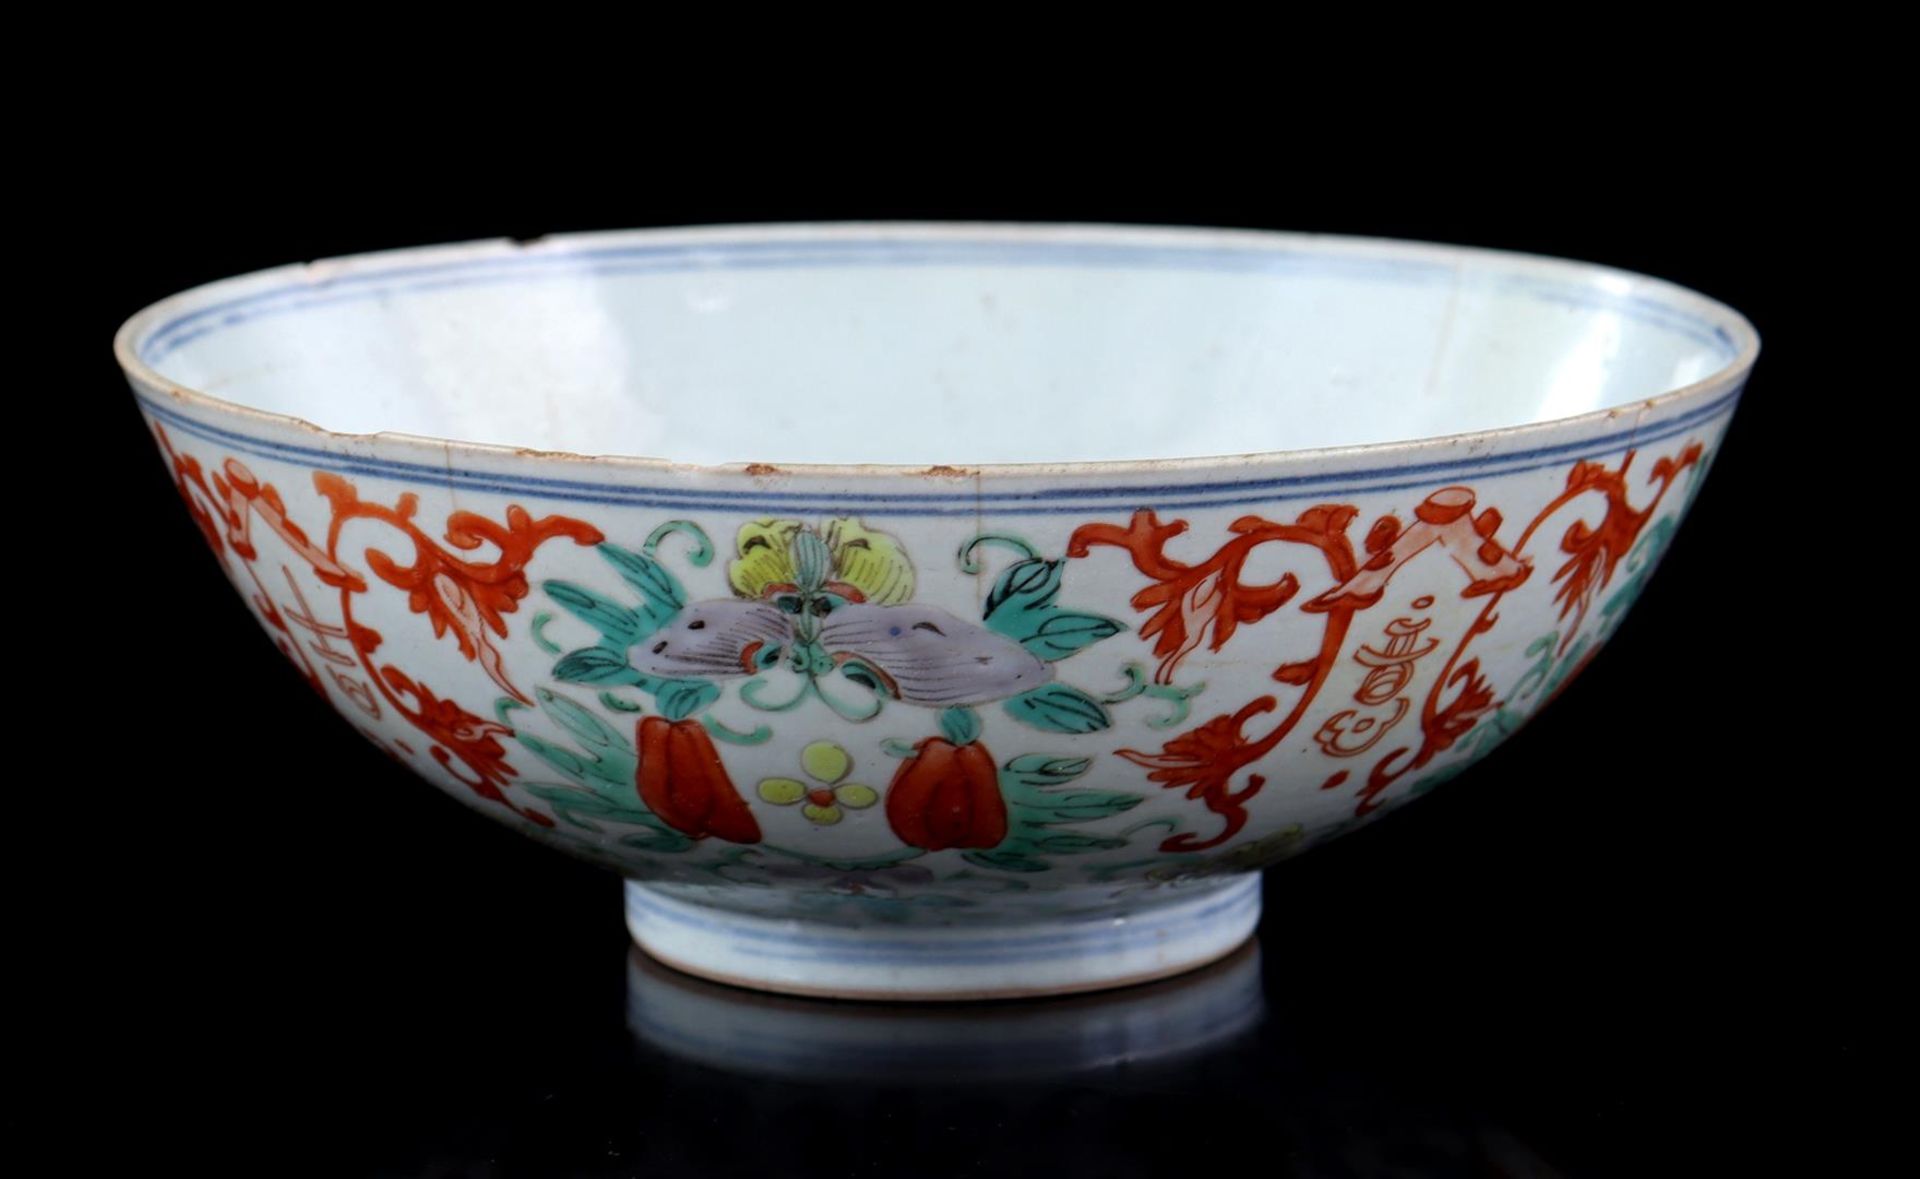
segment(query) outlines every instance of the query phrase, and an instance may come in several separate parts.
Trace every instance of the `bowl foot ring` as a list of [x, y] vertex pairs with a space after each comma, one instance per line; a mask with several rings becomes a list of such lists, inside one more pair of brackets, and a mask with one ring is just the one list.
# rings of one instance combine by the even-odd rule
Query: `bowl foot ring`
[[1196, 969], [1230, 954], [1253, 934], [1260, 912], [1260, 877], [1251, 874], [1144, 903], [1137, 900], [1094, 914], [1051, 919], [1027, 917], [1016, 924], [932, 926], [890, 922], [856, 925], [748, 914], [685, 900], [660, 887], [626, 882], [626, 921], [637, 944], [658, 961], [686, 973], [741, 987], [808, 996], [868, 1000], [943, 1001], [1038, 997], [1132, 985]]

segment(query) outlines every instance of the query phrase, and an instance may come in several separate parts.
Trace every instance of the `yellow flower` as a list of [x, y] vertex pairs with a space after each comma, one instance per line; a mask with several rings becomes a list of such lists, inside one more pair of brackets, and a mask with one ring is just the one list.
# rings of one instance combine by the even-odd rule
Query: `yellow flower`
[[797, 580], [792, 560], [791, 539], [804, 528], [800, 521], [767, 519], [750, 522], [742, 526], [736, 537], [736, 558], [729, 567], [729, 579], [736, 593], [744, 598], [759, 599], [769, 586], [793, 586]]
[[828, 520], [824, 531], [797, 520], [763, 519], [743, 524], [736, 537], [736, 556], [729, 566], [729, 581], [735, 593], [744, 598], [761, 599], [769, 592], [800, 586], [804, 562], [796, 561], [796, 547], [810, 544], [815, 552], [823, 540], [830, 566], [824, 587], [871, 604], [896, 605], [911, 598], [914, 588], [914, 570], [902, 547], [889, 534], [869, 529], [850, 516]]
[[900, 545], [888, 534], [868, 529], [854, 518], [844, 517], [829, 521], [826, 538], [838, 579], [859, 589], [866, 603], [880, 605], [896, 605], [911, 598], [915, 587], [913, 567]]
[[809, 744], [802, 752], [802, 768], [813, 785], [791, 778], [777, 777], [760, 780], [757, 789], [759, 796], [767, 802], [782, 806], [805, 802], [801, 813], [813, 823], [824, 826], [837, 824], [845, 817], [842, 808], [862, 810], [873, 806], [879, 799], [879, 793], [868, 786], [842, 781], [852, 770], [852, 759], [843, 748], [831, 742], [822, 741]]

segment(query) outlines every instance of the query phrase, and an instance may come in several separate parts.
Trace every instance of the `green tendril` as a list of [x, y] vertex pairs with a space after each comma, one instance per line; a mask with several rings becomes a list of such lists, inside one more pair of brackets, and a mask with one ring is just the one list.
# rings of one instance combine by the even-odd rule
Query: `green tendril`
[[651, 532], [642, 546], [643, 553], [650, 557], [655, 556], [657, 548], [668, 536], [678, 533], [688, 537], [693, 546], [686, 559], [695, 567], [706, 567], [714, 557], [714, 549], [706, 533], [699, 525], [687, 520], [672, 520], [660, 525]]
[[598, 699], [603, 706], [614, 711], [628, 713], [638, 713], [644, 710], [642, 706], [636, 703], [624, 700], [616, 696], [610, 691], [602, 690], [598, 695]]
[[1141, 696], [1170, 702], [1173, 707], [1166, 715], [1148, 718], [1147, 725], [1157, 729], [1171, 728], [1185, 722], [1191, 714], [1191, 698], [1201, 693], [1206, 687], [1204, 682], [1185, 687], [1152, 683], [1148, 679], [1142, 665], [1136, 662], [1128, 662], [1122, 669], [1128, 681], [1122, 688], [1098, 698], [1105, 704], [1116, 704]]
[[534, 614], [530, 624], [530, 633], [537, 646], [545, 653], [551, 655], [558, 655], [562, 653], [562, 648], [544, 635], [544, 628], [553, 621], [554, 615], [550, 612], [542, 611]]
[[1525, 650], [1525, 655], [1537, 659], [1515, 685], [1511, 698], [1515, 700], [1523, 699], [1536, 693], [1548, 680], [1554, 664], [1552, 652], [1560, 637], [1557, 631], [1536, 638]]
[[880, 870], [898, 865], [925, 856], [925, 852], [918, 848], [864, 859], [836, 859], [818, 856], [800, 850], [764, 843], [756, 846], [755, 850], [776, 855], [838, 871], [853, 872]]
[[988, 533], [978, 535], [961, 547], [958, 554], [959, 565], [962, 571], [969, 574], [978, 574], [983, 567], [974, 559], [975, 550], [984, 545], [1003, 547], [1020, 554], [1023, 558], [1032, 559], [1038, 558], [1040, 554], [1025, 540], [1006, 534]]
[[701, 718], [711, 734], [725, 743], [742, 746], [750, 746], [762, 744], [770, 740], [773, 734], [771, 728], [763, 724], [757, 726], [750, 732], [743, 732], [733, 729], [709, 715]]
[[1146, 820], [1125, 829], [1118, 833], [1122, 837], [1131, 838], [1138, 833], [1158, 827], [1163, 829], [1170, 833], [1179, 830], [1180, 822], [1177, 818], [1169, 817], [1162, 817]]
[[762, 678], [757, 677], [744, 683], [740, 690], [740, 698], [751, 707], [763, 712], [782, 712], [791, 710], [797, 707], [804, 701], [813, 685], [813, 681], [809, 679], [802, 680], [799, 690], [788, 700], [770, 703], [760, 700], [760, 694], [765, 691], [768, 681]]
[[818, 679], [810, 680], [813, 693], [841, 718], [850, 721], [859, 722], [871, 719], [883, 710], [883, 698], [877, 694], [870, 694], [867, 699], [868, 706], [863, 711], [857, 702], [840, 699], [828, 691]]
[[1151, 717], [1146, 721], [1149, 726], [1158, 729], [1170, 728], [1185, 723], [1190, 716], [1192, 698], [1205, 690], [1206, 684], [1202, 682], [1184, 688], [1172, 685], [1149, 684], [1144, 693], [1151, 698], [1170, 701], [1173, 706], [1169, 713], [1160, 717]]
[[1140, 663], [1130, 661], [1123, 666], [1123, 671], [1127, 678], [1126, 686], [1114, 692], [1104, 695], [1099, 698], [1103, 703], [1110, 704], [1120, 703], [1140, 695], [1148, 690], [1148, 682], [1144, 669]]
[[1092, 878], [1104, 882], [1112, 882], [1117, 878], [1160, 868], [1175, 867], [1187, 867], [1204, 862], [1204, 857], [1196, 855], [1172, 855], [1110, 863], [1094, 866], [1089, 873]]

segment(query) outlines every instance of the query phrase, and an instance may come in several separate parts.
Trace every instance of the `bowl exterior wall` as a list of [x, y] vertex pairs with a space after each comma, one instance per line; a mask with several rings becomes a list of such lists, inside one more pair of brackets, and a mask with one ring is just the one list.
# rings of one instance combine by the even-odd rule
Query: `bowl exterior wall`
[[556, 846], [704, 904], [833, 920], [1002, 920], [1014, 897], [1021, 912], [1105, 905], [1125, 890], [1157, 891], [1255, 869], [1349, 830], [1461, 773], [1524, 723], [1592, 659], [1641, 591], [1703, 479], [1739, 393], [1733, 384], [1588, 420], [1465, 439], [1268, 458], [1092, 471], [682, 469], [311, 431], [135, 385], [141, 407], [181, 496], [253, 615], [313, 689], [379, 747], [455, 797]]

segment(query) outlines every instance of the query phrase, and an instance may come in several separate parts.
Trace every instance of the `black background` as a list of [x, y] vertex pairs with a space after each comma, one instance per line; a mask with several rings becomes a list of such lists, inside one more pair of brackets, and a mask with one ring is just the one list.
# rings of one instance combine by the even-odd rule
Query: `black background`
[[[105, 448], [56, 477], [108, 495], [111, 560], [76, 532], [64, 537], [103, 626], [98, 675], [60, 638], [75, 681], [59, 742], [73, 770], [73, 804], [15, 787], [113, 841], [88, 867], [111, 884], [113, 925], [56, 906], [107, 959], [89, 974], [102, 1047], [65, 1093], [84, 1109], [114, 1073], [133, 1094], [110, 1107], [151, 1127], [130, 1145], [150, 1158], [271, 1173], [736, 1175], [1176, 1174], [1219, 1169], [1248, 1149], [1272, 1175], [1662, 1174], [1754, 1152], [1775, 1157], [1810, 1130], [1835, 1152], [1860, 1045], [1845, 1015], [1809, 988], [1839, 973], [1856, 931], [1815, 885], [1833, 883], [1819, 850], [1843, 819], [1809, 814], [1793, 793], [1833, 778], [1833, 731], [1779, 702], [1807, 667], [1781, 648], [1779, 597], [1805, 591], [1807, 518], [1829, 519], [1811, 464], [1828, 443], [1804, 405], [1821, 387], [1797, 299], [1809, 262], [1755, 199], [1686, 156], [1447, 166], [1220, 165], [1196, 153], [1157, 163], [1053, 160], [1045, 171], [979, 151], [841, 169], [812, 158], [650, 154], [643, 169], [523, 155], [485, 168], [424, 152], [402, 173], [319, 150], [230, 170], [192, 169], [143, 190], [137, 211], [115, 225], [88, 286], [73, 429]], [[1659, 574], [1610, 647], [1547, 713], [1472, 774], [1378, 825], [1268, 874], [1262, 941], [1268, 1016], [1259, 1031], [1188, 1063], [981, 1088], [755, 1079], [677, 1062], [635, 1044], [624, 1027], [627, 947], [616, 880], [539, 848], [410, 779], [319, 706], [245, 616], [178, 504], [107, 350], [123, 316], [185, 285], [288, 261], [427, 242], [657, 224], [868, 218], [1080, 220], [1291, 228], [1469, 243], [1590, 259], [1671, 278], [1736, 305], [1759, 326], [1764, 354], [1711, 477]], [[100, 1125], [63, 1141], [74, 1164], [130, 1143]], [[24, 838], [71, 861], [79, 837], [39, 823]]]

